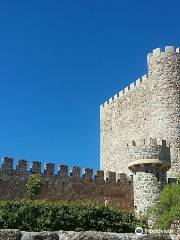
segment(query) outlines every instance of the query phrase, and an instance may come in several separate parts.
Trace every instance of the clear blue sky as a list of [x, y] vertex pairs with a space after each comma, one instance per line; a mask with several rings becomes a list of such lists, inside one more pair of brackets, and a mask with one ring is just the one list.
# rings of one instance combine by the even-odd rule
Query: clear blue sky
[[180, 45], [180, 32], [179, 28], [180, 20], [180, 1], [153, 0], [149, 1], [141, 0], [128, 0], [124, 1], [116, 0], [93, 0], [89, 1], [81, 0], [34, 0], [28, 1], [0, 0], [0, 121], [0, 156], [11, 156], [16, 159], [39, 160], [43, 162], [52, 162], [85, 167], [99, 168], [99, 105], [114, 94], [146, 72], [146, 56], [148, 52], [157, 47], [161, 47], [165, 45]]

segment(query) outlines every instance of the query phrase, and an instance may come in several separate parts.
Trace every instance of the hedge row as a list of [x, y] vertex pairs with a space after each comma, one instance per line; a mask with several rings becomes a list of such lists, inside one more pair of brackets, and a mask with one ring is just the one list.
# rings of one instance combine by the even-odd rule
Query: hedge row
[[111, 208], [112, 207], [106, 207], [102, 205], [90, 203], [87, 204], [77, 203], [51, 202], [45, 201], [24, 201], [0, 201], [0, 229], [19, 229], [23, 231], [56, 231], [60, 230], [71, 231], [83, 230], [106, 231], [123, 233], [134, 232], [135, 227], [141, 225], [136, 218], [130, 213]]

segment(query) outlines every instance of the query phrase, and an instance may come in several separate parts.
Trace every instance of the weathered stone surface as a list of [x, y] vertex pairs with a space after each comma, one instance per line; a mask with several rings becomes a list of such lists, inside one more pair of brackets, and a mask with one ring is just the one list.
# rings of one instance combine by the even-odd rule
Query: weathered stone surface
[[63, 231], [53, 232], [42, 232], [38, 233], [28, 232], [23, 232], [21, 233], [17, 230], [0, 230], [0, 240], [139, 240], [137, 239], [146, 240], [180, 240], [180, 235], [171, 235], [159, 234], [138, 236], [134, 234], [130, 234], [108, 233], [89, 231], [90, 232], [67, 232]]
[[77, 233], [73, 232], [69, 233], [67, 232], [63, 232], [59, 234], [59, 240], [93, 240], [125, 240], [138, 239], [136, 238], [135, 238], [134, 234], [116, 234], [110, 233], [92, 232], [81, 232]]
[[67, 232], [63, 231], [53, 232], [42, 232], [38, 233], [30, 232], [22, 232], [22, 238], [20, 232], [16, 230], [0, 230], [0, 240], [139, 240], [137, 239], [146, 240], [178, 240], [180, 239], [180, 235], [166, 235], [164, 234], [144, 235], [140, 237], [134, 234], [128, 233], [122, 233], [124, 234], [118, 233], [111, 233], [95, 232], [91, 231], [87, 232]]
[[134, 198], [134, 203], [135, 211], [137, 215], [141, 215], [148, 207], [153, 205], [159, 198], [160, 189], [166, 182], [166, 173], [170, 166], [170, 150], [166, 143], [163, 139], [159, 144], [157, 140], [158, 139], [154, 138], [147, 141], [149, 142], [144, 142], [138, 145], [134, 142], [128, 145], [129, 151], [131, 157], [131, 161], [129, 164], [129, 168], [133, 173]]
[[[43, 183], [40, 194], [38, 197], [39, 199], [60, 200], [74, 201], [79, 200], [91, 200], [98, 201], [104, 203], [107, 199], [111, 205], [119, 208], [133, 210], [133, 194], [132, 181], [125, 176], [120, 178], [117, 182], [113, 174], [110, 174], [110, 178], [105, 181], [103, 177], [99, 176], [95, 179], [87, 179], [82, 177], [76, 178], [72, 176], [63, 177], [59, 176], [43, 176]], [[22, 177], [14, 175], [12, 176], [4, 176], [0, 175], [0, 200], [8, 200], [21, 199], [25, 196], [26, 188], [26, 184], [27, 178]]]
[[143, 169], [139, 169], [133, 177], [134, 183], [134, 198], [135, 212], [139, 215], [143, 214], [145, 210], [147, 210], [148, 207], [153, 205], [159, 198], [160, 189], [162, 185], [161, 182], [162, 181], [158, 181], [157, 176], [158, 173], [161, 178], [161, 172], [158, 172], [158, 170], [152, 169], [149, 167], [147, 167]]
[[120, 172], [131, 173], [128, 169], [128, 164], [131, 160], [131, 159], [128, 153], [128, 148], [127, 144], [133, 140], [137, 142], [143, 139], [152, 138], [165, 139], [170, 144], [171, 168], [168, 173], [168, 177], [174, 177], [179, 174], [180, 164], [180, 110], [180, 53], [172, 51], [174, 48], [167, 47], [165, 52], [160, 52], [160, 49], [157, 49], [148, 55], [148, 77], [144, 77], [131, 84], [129, 90], [124, 92], [117, 97], [103, 105], [100, 110], [101, 128], [101, 169], [106, 170]]
[[19, 230], [0, 230], [0, 240], [21, 240], [22, 234]]
[[23, 236], [22, 236], [21, 240], [59, 240], [59, 237], [57, 233], [47, 232], [33, 233], [27, 232], [23, 232]]

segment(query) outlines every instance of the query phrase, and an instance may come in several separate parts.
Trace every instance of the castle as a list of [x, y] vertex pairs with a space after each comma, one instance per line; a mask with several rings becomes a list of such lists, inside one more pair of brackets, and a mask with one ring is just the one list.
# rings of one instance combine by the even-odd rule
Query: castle
[[123, 172], [129, 175], [133, 173], [134, 199], [134, 206], [138, 215], [158, 199], [160, 188], [169, 178], [169, 181], [175, 181], [178, 174], [180, 174], [180, 49], [168, 45], [163, 52], [159, 47], [147, 55], [148, 73], [112, 97], [100, 107], [101, 135], [101, 169], [111, 171]]
[[27, 160], [19, 160], [15, 171], [13, 168], [13, 159], [8, 157], [4, 158], [0, 175], [0, 199], [20, 199], [24, 197], [26, 181], [29, 173], [41, 174], [43, 178], [43, 186], [39, 198], [58, 200], [97, 200], [102, 202], [109, 201], [111, 205], [128, 210], [135, 211], [137, 215], [141, 215], [146, 209], [157, 201], [161, 187], [168, 182], [176, 182], [176, 178], [180, 173], [180, 68], [180, 50], [168, 45], [163, 52], [158, 48], [148, 55], [147, 59], [148, 65], [148, 73], [112, 97], [100, 106], [101, 144], [101, 165], [100, 170], [94, 174], [92, 169], [85, 169], [82, 175], [79, 167], [73, 167], [70, 172], [67, 166], [61, 165], [59, 167], [58, 173], [54, 175], [54, 164], [46, 164], [44, 172], [42, 175], [40, 162], [36, 161], [33, 162], [29, 172], [27, 169]]

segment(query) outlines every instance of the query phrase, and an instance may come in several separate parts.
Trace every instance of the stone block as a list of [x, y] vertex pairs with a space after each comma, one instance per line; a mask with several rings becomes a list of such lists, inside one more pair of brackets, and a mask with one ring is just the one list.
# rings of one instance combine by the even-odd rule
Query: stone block
[[153, 50], [153, 55], [156, 55], [161, 53], [161, 49], [159, 48], [157, 48]]
[[41, 174], [41, 162], [37, 161], [33, 161], [30, 167], [30, 172], [33, 174]]
[[61, 165], [57, 168], [60, 168], [58, 170], [58, 174], [59, 176], [64, 178], [65, 176], [65, 178], [68, 177], [68, 166], [64, 165]]
[[165, 48], [165, 52], [172, 53], [176, 52], [175, 51], [175, 50], [174, 46], [166, 46]]
[[80, 177], [81, 169], [81, 168], [77, 166], [73, 166], [71, 170], [71, 174], [70, 175], [75, 178], [79, 178]]
[[27, 175], [27, 165], [28, 165], [26, 160], [22, 159], [23, 160], [19, 160], [16, 168], [16, 174], [20, 176], [24, 176]]
[[116, 181], [116, 174], [117, 173], [113, 172], [108, 171], [107, 173], [106, 171], [106, 178], [107, 182], [111, 183], [115, 183]]
[[0, 240], [21, 240], [22, 235], [20, 231], [18, 230], [9, 230], [5, 229], [7, 230], [0, 230]]
[[104, 171], [100, 170], [98, 170], [97, 172], [96, 170], [95, 179], [98, 183], [99, 182], [104, 182]]
[[38, 232], [40, 233], [36, 232], [38, 233], [28, 232], [24, 232], [22, 237], [21, 240], [59, 240], [59, 237], [57, 233], [49, 232]]
[[50, 163], [46, 164], [45, 165], [44, 174], [47, 176], [53, 176], [54, 175], [55, 165], [56, 164]]
[[13, 166], [13, 158], [5, 157], [3, 158], [2, 169], [2, 174], [4, 175], [8, 175], [6, 176], [11, 175], [14, 173]]
[[87, 168], [84, 169], [83, 178], [86, 179], [93, 179], [93, 169]]

